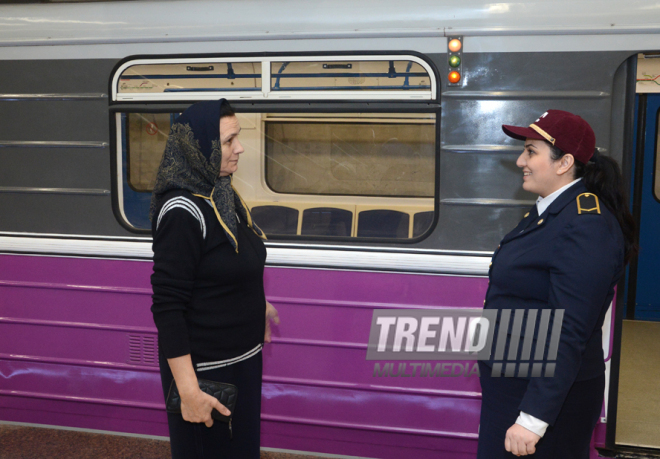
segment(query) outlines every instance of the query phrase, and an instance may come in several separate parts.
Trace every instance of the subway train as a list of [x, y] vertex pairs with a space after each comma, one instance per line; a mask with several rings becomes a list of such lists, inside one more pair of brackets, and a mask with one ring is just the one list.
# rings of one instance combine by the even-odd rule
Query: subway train
[[[521, 189], [521, 173], [514, 163], [523, 146], [502, 134], [501, 124], [527, 125], [550, 107], [578, 113], [594, 127], [599, 151], [620, 162], [640, 232], [641, 251], [622, 280], [604, 326], [603, 348], [608, 380], [602, 414], [592, 439], [592, 457], [660, 452], [653, 425], [621, 417], [623, 399], [637, 398], [656, 412], [660, 405], [647, 389], [621, 391], [627, 355], [636, 355], [641, 349], [623, 323], [660, 321], [659, 169], [657, 158], [660, 88], [660, 4], [641, 0], [571, 0], [490, 3], [485, 1], [409, 0], [308, 2], [301, 0], [190, 1], [0, 5], [0, 421], [162, 437], [168, 432], [158, 369], [157, 334], [150, 311], [152, 260], [149, 202], [156, 173], [173, 120], [195, 101], [227, 98], [238, 113], [244, 152], [233, 182], [267, 236], [266, 294], [282, 319], [264, 353], [262, 444], [264, 448], [370, 458], [474, 458], [476, 453], [481, 393], [474, 374], [410, 374], [410, 369], [381, 371], [366, 357], [374, 310], [386, 309], [482, 308], [490, 259], [501, 238], [516, 224], [537, 198]], [[631, 423], [644, 438], [625, 438], [624, 423]]]

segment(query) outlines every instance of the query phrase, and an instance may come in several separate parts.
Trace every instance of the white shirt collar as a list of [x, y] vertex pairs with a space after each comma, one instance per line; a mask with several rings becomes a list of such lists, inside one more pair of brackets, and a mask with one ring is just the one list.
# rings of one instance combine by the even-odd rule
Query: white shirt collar
[[557, 190], [544, 198], [539, 196], [536, 202], [537, 210], [539, 216], [551, 205], [553, 201], [567, 189], [582, 179], [583, 178], [579, 178], [575, 180]]

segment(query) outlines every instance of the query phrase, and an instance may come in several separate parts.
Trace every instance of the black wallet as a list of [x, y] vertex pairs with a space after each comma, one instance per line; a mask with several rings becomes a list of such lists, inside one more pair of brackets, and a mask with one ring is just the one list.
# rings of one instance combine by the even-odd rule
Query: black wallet
[[[220, 403], [229, 409], [231, 413], [229, 416], [225, 416], [215, 409], [213, 409], [211, 414], [213, 419], [219, 421], [228, 422], [231, 435], [232, 431], [231, 420], [235, 409], [237, 398], [237, 387], [233, 384], [217, 382], [208, 380], [198, 379], [200, 390], [218, 399]], [[175, 381], [172, 380], [166, 402], [166, 412], [180, 414], [181, 412], [181, 399]]]

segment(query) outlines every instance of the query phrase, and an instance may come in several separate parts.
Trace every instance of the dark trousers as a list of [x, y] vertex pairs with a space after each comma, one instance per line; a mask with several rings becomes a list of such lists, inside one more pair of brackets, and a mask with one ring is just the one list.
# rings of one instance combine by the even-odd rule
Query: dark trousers
[[[536, 453], [527, 457], [531, 459], [588, 459], [592, 434], [601, 412], [605, 382], [605, 375], [583, 381], [575, 382], [571, 388], [554, 425], [549, 427], [536, 446]], [[507, 459], [517, 457], [505, 450], [504, 444], [506, 432], [515, 422], [520, 412], [519, 405], [527, 389], [528, 381], [523, 379], [499, 377], [494, 378], [490, 377], [490, 367], [480, 362], [480, 379], [482, 390], [482, 402], [477, 459]]]
[[[204, 423], [191, 423], [183, 420], [182, 415], [167, 413], [172, 456], [173, 459], [208, 459], [212, 458], [235, 459], [260, 459], [260, 425], [262, 370], [262, 352], [248, 359], [226, 367], [197, 373], [198, 378], [234, 384], [238, 389], [237, 401], [232, 420], [233, 438], [230, 438], [228, 423], [215, 420], [211, 428], [207, 428]], [[166, 359], [161, 353], [159, 360], [164, 395], [166, 398], [173, 377]]]

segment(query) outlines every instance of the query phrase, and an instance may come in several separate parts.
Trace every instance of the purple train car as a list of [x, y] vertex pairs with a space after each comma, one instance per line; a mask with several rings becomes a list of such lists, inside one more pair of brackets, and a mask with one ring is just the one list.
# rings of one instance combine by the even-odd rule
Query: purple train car
[[[481, 308], [485, 296], [490, 256], [504, 234], [516, 225], [535, 197], [521, 190], [515, 160], [521, 147], [503, 135], [499, 125], [523, 123], [550, 107], [578, 112], [594, 126], [600, 150], [618, 160], [633, 187], [636, 53], [660, 49], [658, 8], [649, 13], [647, 1], [572, 1], [508, 3], [428, 1], [326, 2], [247, 0], [242, 2], [194, 0], [0, 6], [0, 261], [0, 421], [167, 437], [167, 425], [159, 379], [157, 333], [150, 313], [152, 257], [148, 208], [154, 179], [172, 121], [194, 101], [227, 97], [238, 112], [245, 152], [233, 181], [269, 238], [265, 282], [267, 298], [280, 311], [281, 323], [264, 352], [262, 447], [370, 458], [473, 458], [476, 452], [481, 394], [476, 375], [414, 372], [411, 365], [365, 359], [375, 309]], [[615, 421], [624, 295], [619, 295], [606, 321], [603, 346], [610, 380], [602, 417], [593, 436], [593, 454], [616, 450]], [[447, 49], [452, 38], [461, 42], [458, 52]]]

